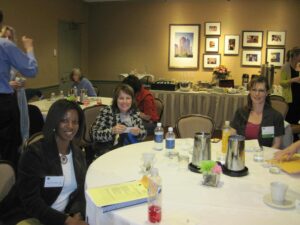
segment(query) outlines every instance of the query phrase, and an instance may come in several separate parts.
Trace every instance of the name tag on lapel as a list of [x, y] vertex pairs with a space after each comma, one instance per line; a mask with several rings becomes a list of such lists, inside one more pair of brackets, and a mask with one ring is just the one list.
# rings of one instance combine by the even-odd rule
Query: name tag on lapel
[[262, 127], [262, 138], [273, 138], [274, 136], [274, 126], [270, 126], [266, 127]]
[[63, 187], [64, 183], [64, 176], [46, 176], [45, 179], [44, 187], [46, 188], [55, 187]]

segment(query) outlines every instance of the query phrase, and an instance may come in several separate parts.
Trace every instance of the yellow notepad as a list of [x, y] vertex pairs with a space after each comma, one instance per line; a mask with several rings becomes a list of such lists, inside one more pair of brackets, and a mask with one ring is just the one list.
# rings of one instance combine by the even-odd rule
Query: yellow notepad
[[276, 162], [272, 161], [273, 164], [277, 166], [284, 171], [291, 174], [300, 173], [300, 158], [299, 154], [295, 154], [289, 161]]
[[118, 184], [104, 186], [96, 188], [91, 188], [86, 191], [89, 196], [96, 206], [102, 207], [104, 212], [110, 211], [116, 209], [125, 207], [138, 204], [143, 203], [147, 201], [148, 194], [147, 189], [140, 181], [132, 181], [130, 182]]

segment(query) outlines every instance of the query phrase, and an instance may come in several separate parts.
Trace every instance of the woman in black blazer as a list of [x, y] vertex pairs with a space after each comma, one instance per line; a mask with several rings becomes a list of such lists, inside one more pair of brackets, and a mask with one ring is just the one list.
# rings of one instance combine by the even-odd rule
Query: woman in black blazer
[[21, 157], [18, 168], [17, 182], [5, 199], [0, 203], [0, 218], [6, 224], [22, 224], [26, 219], [27, 224], [61, 225], [65, 224], [76, 225], [86, 225], [83, 219], [85, 210], [84, 183], [86, 172], [86, 165], [83, 153], [73, 141], [81, 138], [84, 121], [84, 116], [82, 110], [76, 103], [65, 100], [58, 100], [50, 107], [43, 130], [44, 138], [28, 147]]

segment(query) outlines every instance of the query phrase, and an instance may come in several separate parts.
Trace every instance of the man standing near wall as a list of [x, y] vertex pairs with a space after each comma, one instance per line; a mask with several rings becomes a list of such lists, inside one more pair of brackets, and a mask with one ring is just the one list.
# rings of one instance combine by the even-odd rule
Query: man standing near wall
[[[14, 91], [9, 84], [10, 76], [10, 71], [12, 67], [19, 71], [23, 75], [27, 77], [34, 77], [37, 73], [37, 62], [34, 56], [33, 49], [33, 40], [24, 36], [22, 38], [24, 48], [26, 53], [22, 52], [14, 43], [4, 38], [0, 38], [0, 159], [9, 160], [17, 167], [18, 152], [18, 148], [21, 143], [19, 117], [19, 113], [17, 101]], [[4, 17], [2, 12], [0, 9], [0, 28], [2, 27], [3, 17]]]

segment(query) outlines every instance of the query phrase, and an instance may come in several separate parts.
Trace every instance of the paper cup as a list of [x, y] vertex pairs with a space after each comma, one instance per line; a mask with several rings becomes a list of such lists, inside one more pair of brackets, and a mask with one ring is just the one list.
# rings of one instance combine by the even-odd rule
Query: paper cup
[[279, 182], [272, 182], [271, 185], [271, 193], [272, 201], [276, 204], [283, 204], [285, 199], [287, 188], [288, 190], [288, 186], [286, 184]]

